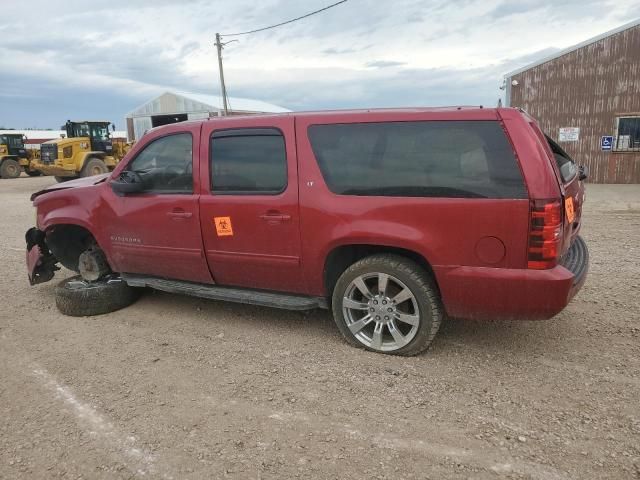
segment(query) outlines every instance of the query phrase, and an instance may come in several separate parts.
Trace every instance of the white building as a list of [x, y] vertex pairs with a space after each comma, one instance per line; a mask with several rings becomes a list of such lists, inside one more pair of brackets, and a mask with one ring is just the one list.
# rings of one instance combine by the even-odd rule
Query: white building
[[[206, 95], [181, 92], [165, 92], [133, 110], [126, 116], [127, 136], [130, 141], [139, 139], [148, 130], [154, 127], [194, 119], [200, 119], [221, 116], [224, 111], [222, 97], [211, 95]], [[258, 100], [230, 97], [228, 101], [230, 115], [268, 113], [279, 113], [290, 111], [282, 107]]]

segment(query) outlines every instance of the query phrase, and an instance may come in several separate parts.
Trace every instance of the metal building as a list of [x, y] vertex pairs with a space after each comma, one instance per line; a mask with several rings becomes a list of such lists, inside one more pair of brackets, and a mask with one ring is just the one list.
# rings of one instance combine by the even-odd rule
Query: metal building
[[[133, 110], [126, 116], [127, 136], [130, 141], [139, 139], [148, 130], [154, 127], [192, 119], [198, 119], [221, 116], [223, 112], [222, 97], [181, 92], [165, 92]], [[231, 115], [247, 114], [288, 112], [289, 110], [279, 106], [257, 100], [230, 97], [228, 101]]]
[[590, 167], [590, 181], [600, 183], [640, 183], [640, 23], [639, 19], [509, 73], [505, 74], [506, 106], [521, 107], [538, 120], [545, 132], [559, 141], [564, 149], [580, 164]]

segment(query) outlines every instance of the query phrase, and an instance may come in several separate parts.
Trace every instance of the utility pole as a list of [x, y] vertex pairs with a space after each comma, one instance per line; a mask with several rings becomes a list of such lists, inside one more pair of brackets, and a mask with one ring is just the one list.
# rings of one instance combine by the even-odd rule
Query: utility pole
[[224, 116], [228, 116], [228, 106], [226, 88], [224, 78], [222, 57], [222, 53], [223, 43], [222, 45], [220, 34], [216, 32], [216, 43], [219, 69], [220, 81], [221, 90], [223, 101]]

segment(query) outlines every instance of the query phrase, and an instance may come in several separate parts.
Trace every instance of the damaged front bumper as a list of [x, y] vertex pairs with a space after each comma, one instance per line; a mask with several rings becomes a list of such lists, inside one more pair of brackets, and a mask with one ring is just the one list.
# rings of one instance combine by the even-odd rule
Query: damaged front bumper
[[52, 279], [56, 271], [60, 269], [56, 258], [50, 251], [46, 244], [46, 233], [34, 227], [26, 232], [25, 237], [27, 245], [26, 260], [27, 265], [29, 282], [33, 285], [46, 282]]

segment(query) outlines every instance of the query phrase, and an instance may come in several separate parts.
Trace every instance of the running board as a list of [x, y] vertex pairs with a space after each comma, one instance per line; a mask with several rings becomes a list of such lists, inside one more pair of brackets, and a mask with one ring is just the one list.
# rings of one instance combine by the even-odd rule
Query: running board
[[157, 277], [129, 274], [121, 274], [122, 279], [131, 287], [147, 287], [170, 293], [182, 294], [202, 298], [263, 306], [291, 310], [310, 310], [318, 308], [328, 308], [325, 298], [287, 294], [258, 290], [244, 289], [196, 283], [178, 280], [171, 280]]

